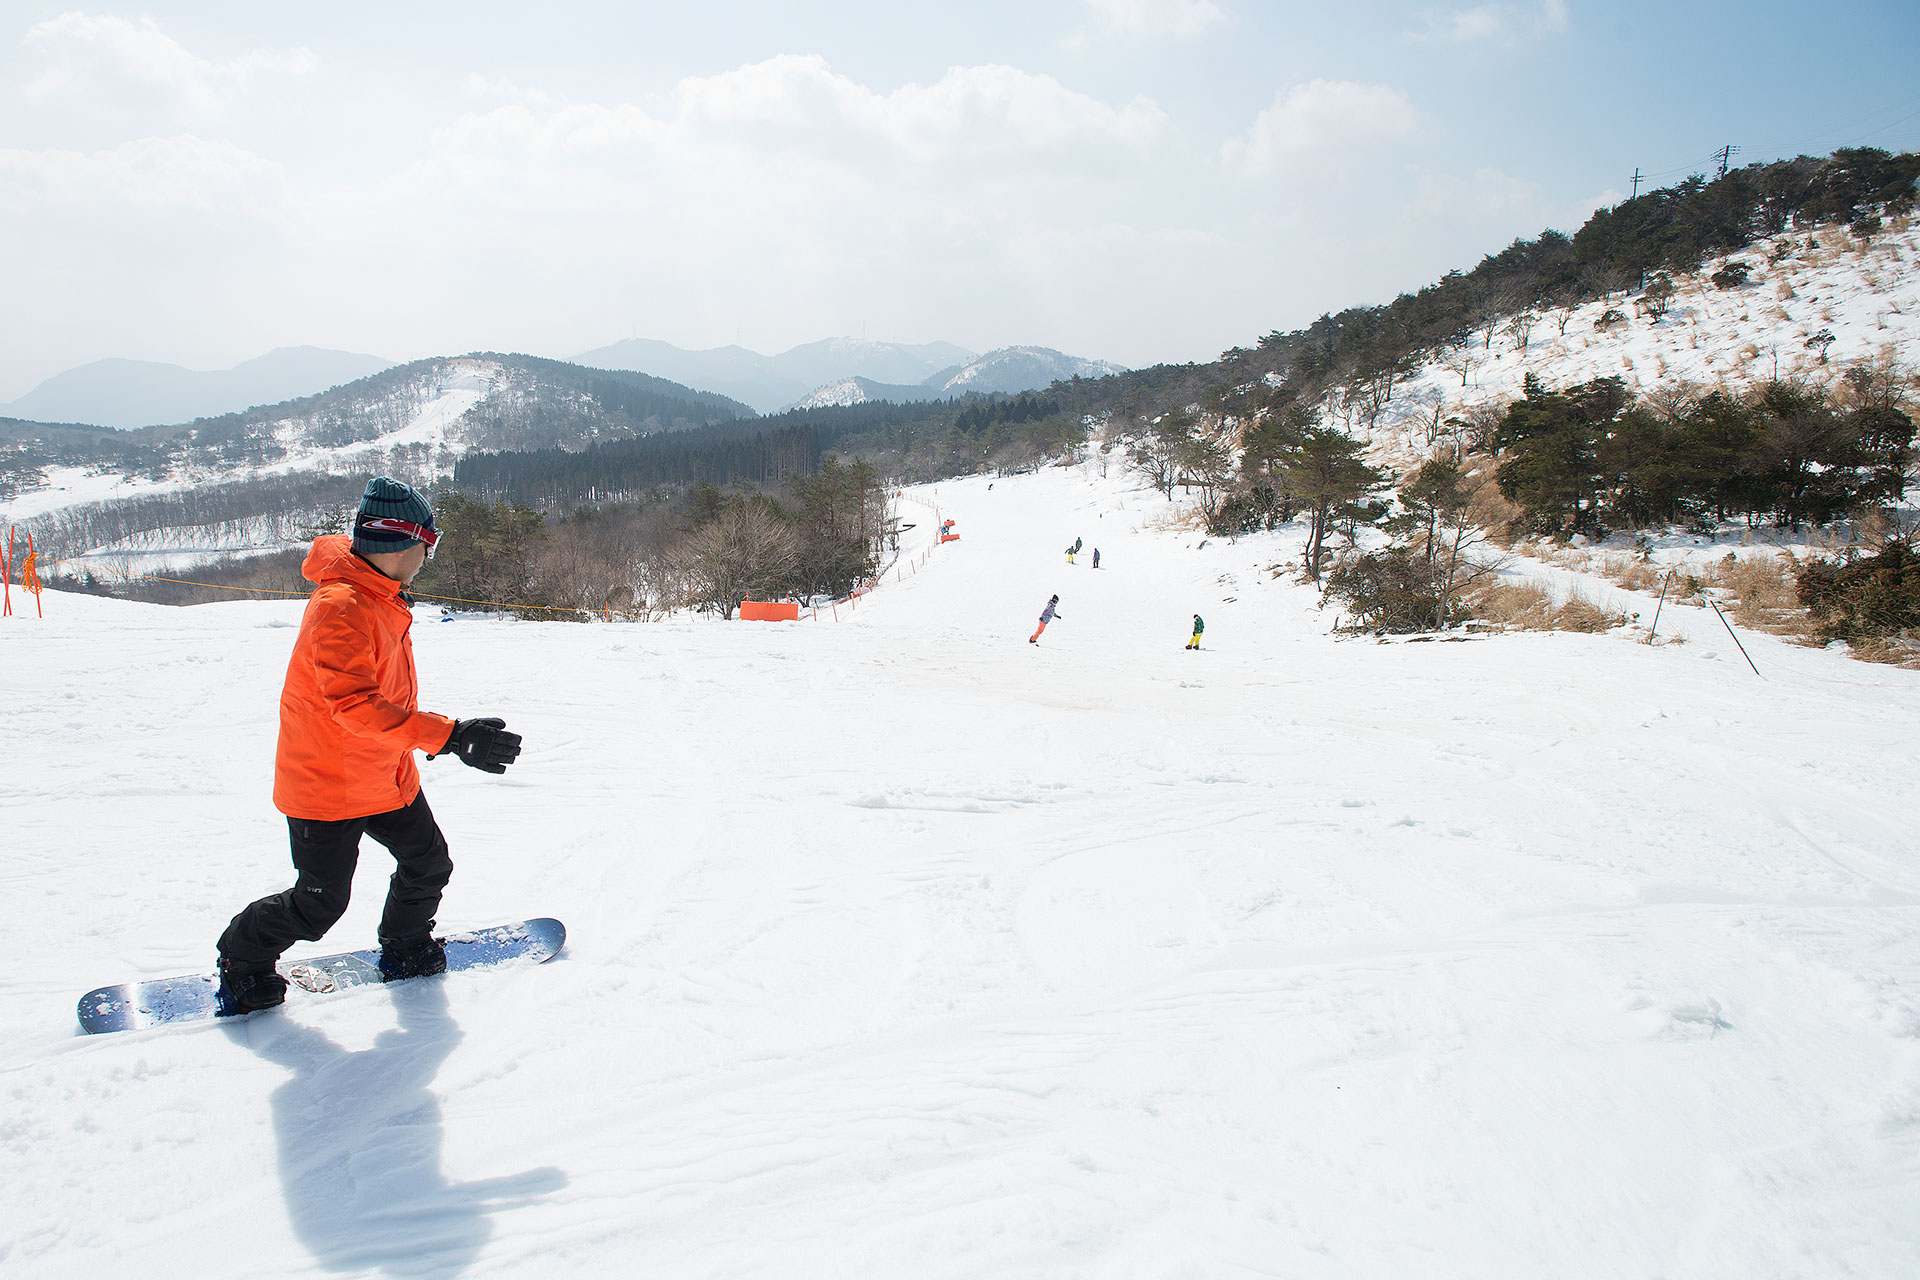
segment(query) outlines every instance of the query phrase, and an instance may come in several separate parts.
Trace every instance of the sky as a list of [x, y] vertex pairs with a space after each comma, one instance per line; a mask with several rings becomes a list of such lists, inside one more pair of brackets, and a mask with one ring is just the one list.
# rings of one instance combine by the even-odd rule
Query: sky
[[331, 3], [323, 10], [227, 1], [77, 9], [14, 1], [0, 23], [0, 403], [67, 368], [111, 356], [223, 369], [279, 346], [311, 344], [404, 360], [480, 349], [566, 357], [631, 336], [772, 352], [833, 335], [990, 348], [1027, 342], [1131, 365], [1203, 359], [1342, 307], [1382, 302], [1550, 226], [1566, 230], [1631, 192], [1711, 170], [1726, 144], [1739, 164], [1854, 145], [1920, 147], [1920, 7], [1906, 0], [1804, 4], [1535, 0], [1480, 4], [1218, 0], [981, 0], [967, 6], [759, 3]]

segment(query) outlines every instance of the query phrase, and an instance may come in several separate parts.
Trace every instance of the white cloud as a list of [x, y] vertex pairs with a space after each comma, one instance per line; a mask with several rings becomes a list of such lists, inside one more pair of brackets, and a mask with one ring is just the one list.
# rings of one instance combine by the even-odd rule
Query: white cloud
[[463, 117], [431, 137], [429, 154], [387, 184], [399, 196], [432, 205], [454, 194], [469, 208], [631, 211], [691, 208], [706, 200], [727, 207], [715, 217], [730, 218], [744, 196], [761, 221], [797, 223], [838, 211], [861, 218], [871, 191], [887, 187], [889, 206], [923, 209], [932, 222], [973, 193], [1025, 178], [1035, 182], [1109, 172], [1114, 155], [1151, 148], [1168, 132], [1165, 114], [1145, 99], [1117, 106], [1068, 89], [1052, 78], [1002, 66], [956, 67], [932, 84], [908, 84], [883, 94], [835, 72], [819, 57], [785, 55], [716, 75], [685, 79], [658, 104], [546, 104], [522, 100]]
[[884, 95], [832, 71], [821, 56], [784, 55], [711, 77], [688, 79], [678, 87], [676, 128], [722, 131], [739, 138], [781, 139], [820, 150], [836, 151], [851, 143], [882, 142], [904, 154], [934, 162], [964, 154], [990, 153], [1005, 158], [1079, 147], [1146, 146], [1160, 138], [1168, 122], [1158, 107], [1143, 98], [1118, 107], [1066, 88], [1053, 78], [999, 65], [952, 68], [934, 84], [908, 84]]
[[53, 212], [81, 210], [93, 215], [110, 214], [116, 209], [148, 212], [169, 208], [208, 213], [217, 211], [271, 217], [284, 201], [284, 180], [279, 167], [232, 144], [184, 135], [133, 140], [108, 150], [94, 151], [0, 149], [0, 212], [20, 216], [43, 210]]
[[1528, 39], [1557, 34], [1565, 30], [1568, 22], [1567, 0], [1540, 0], [1535, 6], [1491, 3], [1464, 10], [1427, 14], [1423, 28], [1406, 33], [1413, 40], [1460, 44], [1485, 43], [1512, 44]]
[[1318, 79], [1278, 92], [1272, 104], [1256, 118], [1246, 133], [1225, 143], [1220, 156], [1228, 166], [1254, 178], [1272, 176], [1304, 163], [1338, 159], [1409, 136], [1417, 126], [1417, 114], [1405, 95], [1390, 86]]
[[473, 96], [537, 104], [545, 104], [551, 100], [549, 95], [542, 90], [525, 88], [504, 80], [494, 80], [477, 73], [469, 73], [466, 78], [466, 88]]
[[1084, 0], [1093, 34], [1122, 39], [1142, 39], [1163, 37], [1194, 39], [1225, 20], [1225, 13], [1211, 0]]
[[[312, 262], [349, 264], [331, 276], [338, 291], [404, 299], [391, 322], [413, 319], [418, 333], [460, 331], [434, 347], [529, 342], [559, 354], [601, 344], [612, 325], [731, 341], [741, 321], [779, 324], [785, 341], [858, 330], [863, 318], [925, 319], [923, 332], [949, 334], [966, 323], [944, 311], [979, 293], [978, 312], [1020, 311], [1032, 278], [1067, 290], [1058, 267], [1038, 274], [1018, 246], [1034, 244], [1035, 227], [1084, 228], [1092, 210], [1133, 207], [1138, 176], [1171, 132], [1165, 114], [1149, 101], [1107, 102], [1043, 76], [1004, 66], [955, 67], [932, 81], [879, 90], [836, 72], [819, 56], [782, 56], [710, 76], [690, 77], [644, 103], [499, 101], [431, 133], [424, 155], [383, 178], [305, 192], [291, 206], [288, 238]], [[397, 336], [360, 341], [371, 349], [408, 350]]]
[[266, 73], [303, 74], [314, 68], [314, 57], [303, 48], [287, 51], [257, 50], [221, 63], [203, 59], [184, 48], [148, 17], [133, 21], [115, 16], [69, 12], [33, 25], [24, 41], [39, 63], [39, 70], [20, 89], [30, 99], [81, 105], [95, 112], [120, 111], [150, 119], [156, 115], [171, 122], [212, 115], [226, 108], [256, 77]]
[[1477, 225], [1484, 224], [1530, 226], [1538, 221], [1543, 227], [1551, 212], [1540, 185], [1491, 169], [1481, 168], [1469, 178], [1429, 171], [1420, 173], [1413, 195], [1402, 211], [1407, 218], [1424, 226], [1442, 220]]

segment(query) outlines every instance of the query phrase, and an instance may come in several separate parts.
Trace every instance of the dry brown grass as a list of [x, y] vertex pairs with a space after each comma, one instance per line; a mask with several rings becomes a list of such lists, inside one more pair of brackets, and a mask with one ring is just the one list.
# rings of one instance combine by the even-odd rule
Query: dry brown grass
[[1468, 602], [1476, 619], [1495, 624], [1505, 629], [1526, 630], [1550, 629], [1546, 624], [1552, 609], [1552, 594], [1542, 585], [1531, 581], [1518, 583], [1494, 582], [1469, 593]]
[[1848, 648], [1853, 656], [1863, 661], [1892, 665], [1911, 670], [1920, 670], [1920, 641], [1896, 637], [1862, 639], [1849, 642]]
[[1741, 625], [1775, 634], [1812, 639], [1814, 634], [1811, 618], [1798, 601], [1797, 575], [1801, 562], [1789, 552], [1779, 557], [1740, 558], [1730, 553], [1710, 569], [1705, 582], [1725, 594], [1725, 610]]
[[1529, 580], [1520, 582], [1492, 582], [1470, 591], [1468, 602], [1476, 619], [1509, 630], [1539, 631], [1602, 632], [1626, 624], [1627, 618], [1621, 611], [1606, 608], [1576, 588], [1565, 602], [1556, 603], [1551, 590], [1540, 582]]
[[1206, 525], [1205, 514], [1196, 506], [1175, 505], [1169, 509], [1144, 518], [1140, 526], [1141, 530], [1170, 532], [1204, 532]]
[[1574, 632], [1593, 633], [1606, 631], [1626, 624], [1629, 618], [1618, 609], [1610, 609], [1587, 596], [1583, 591], [1576, 589], [1565, 602], [1556, 607], [1553, 614], [1554, 629]]
[[1626, 590], [1657, 592], [1663, 575], [1661, 569], [1636, 556], [1616, 554], [1605, 556], [1599, 571], [1610, 580]]
[[1489, 540], [1500, 546], [1509, 546], [1504, 531], [1520, 514], [1520, 509], [1502, 495], [1489, 468], [1474, 472], [1471, 479], [1477, 482], [1471, 494], [1466, 514], [1468, 523], [1486, 531]]

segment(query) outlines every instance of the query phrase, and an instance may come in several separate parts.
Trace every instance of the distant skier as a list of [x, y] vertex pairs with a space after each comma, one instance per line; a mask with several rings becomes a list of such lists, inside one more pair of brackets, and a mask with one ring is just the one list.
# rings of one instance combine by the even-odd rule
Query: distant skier
[[1048, 624], [1057, 617], [1057, 607], [1060, 597], [1056, 594], [1051, 597], [1039, 617], [1039, 623], [1036, 630], [1030, 638], [1030, 643], [1037, 644], [1040, 637], [1044, 632]]
[[1199, 650], [1205, 623], [1197, 612], [1193, 617], [1193, 628], [1191, 637], [1185, 648], [1191, 650]]
[[1093, 551], [1091, 567], [1096, 570], [1100, 567], [1101, 552], [1096, 546]]
[[346, 910], [363, 833], [385, 846], [396, 861], [378, 931], [381, 969], [390, 978], [422, 976], [445, 971], [444, 948], [432, 935], [433, 919], [452, 870], [447, 844], [423, 795], [412, 752], [453, 753], [469, 766], [499, 774], [519, 756], [521, 739], [496, 718], [462, 720], [420, 711], [410, 633], [412, 599], [405, 593], [438, 540], [430, 506], [412, 487], [382, 476], [369, 480], [350, 534], [316, 537], [301, 571], [313, 583], [282, 690], [273, 800], [288, 822], [296, 881], [289, 890], [256, 901], [236, 915], [218, 942], [222, 1002], [241, 1012], [271, 1007], [284, 1001], [286, 984], [274, 964], [293, 941], [321, 939]]
[[1065, 551], [1067, 564], [1074, 564], [1077, 551], [1077, 546], [1071, 544]]

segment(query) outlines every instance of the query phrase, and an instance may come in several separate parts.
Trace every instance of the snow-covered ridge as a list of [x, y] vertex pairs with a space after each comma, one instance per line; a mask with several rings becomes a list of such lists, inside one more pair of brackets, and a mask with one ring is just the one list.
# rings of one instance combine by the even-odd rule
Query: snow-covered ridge
[[[1554, 388], [1616, 375], [1637, 395], [1719, 386], [1743, 388], [1775, 378], [1830, 380], [1854, 363], [1890, 358], [1911, 360], [1920, 336], [1920, 227], [1882, 232], [1863, 242], [1838, 225], [1776, 236], [1672, 278], [1674, 290], [1663, 318], [1652, 313], [1646, 294], [1618, 295], [1564, 310], [1545, 307], [1506, 315], [1463, 347], [1429, 354], [1374, 416], [1366, 398], [1338, 388], [1326, 404], [1327, 417], [1371, 442], [1376, 460], [1405, 465], [1430, 455], [1447, 418], [1521, 397], [1528, 373]], [[1745, 264], [1748, 283], [1722, 289], [1710, 279], [1726, 263]]]
[[593, 372], [551, 371], [545, 363], [481, 355], [428, 360], [318, 397], [277, 406], [278, 418], [238, 415], [204, 421], [143, 438], [165, 451], [166, 464], [156, 469], [130, 449], [116, 465], [47, 466], [39, 481], [0, 502], [0, 521], [20, 522], [84, 504], [149, 497], [197, 489], [318, 474], [388, 474], [415, 484], [431, 484], [449, 477], [460, 458], [474, 449], [578, 448], [610, 435], [623, 436], [664, 425], [652, 417], [638, 422], [632, 406], [602, 406], [588, 390]]
[[21, 491], [0, 508], [0, 521], [21, 522], [71, 505], [171, 493], [217, 483], [309, 472], [385, 470], [413, 481], [431, 481], [449, 473], [466, 443], [463, 420], [477, 406], [514, 381], [500, 362], [473, 358], [443, 360], [382, 394], [358, 400], [348, 408], [296, 412], [266, 425], [262, 435], [280, 454], [273, 460], [224, 465], [220, 458], [190, 455], [165, 476], [131, 475], [101, 468], [67, 467], [49, 469], [43, 484]]
[[1050, 348], [1034, 346], [1012, 346], [988, 353], [968, 363], [941, 384], [938, 389], [955, 395], [969, 391], [1013, 391], [1042, 388], [1054, 381], [1105, 377], [1125, 371], [1124, 367], [1104, 361], [1075, 357]]
[[851, 405], [877, 400], [905, 401], [938, 399], [969, 394], [1009, 394], [1044, 389], [1055, 381], [1104, 377], [1125, 371], [1124, 367], [1109, 362], [1072, 356], [1047, 347], [1011, 346], [990, 352], [914, 385], [883, 384], [858, 376], [838, 380], [821, 386], [791, 407], [801, 409]]
[[868, 402], [871, 398], [859, 377], [849, 377], [819, 388], [797, 403], [794, 408], [805, 410], [829, 407], [841, 407]]

